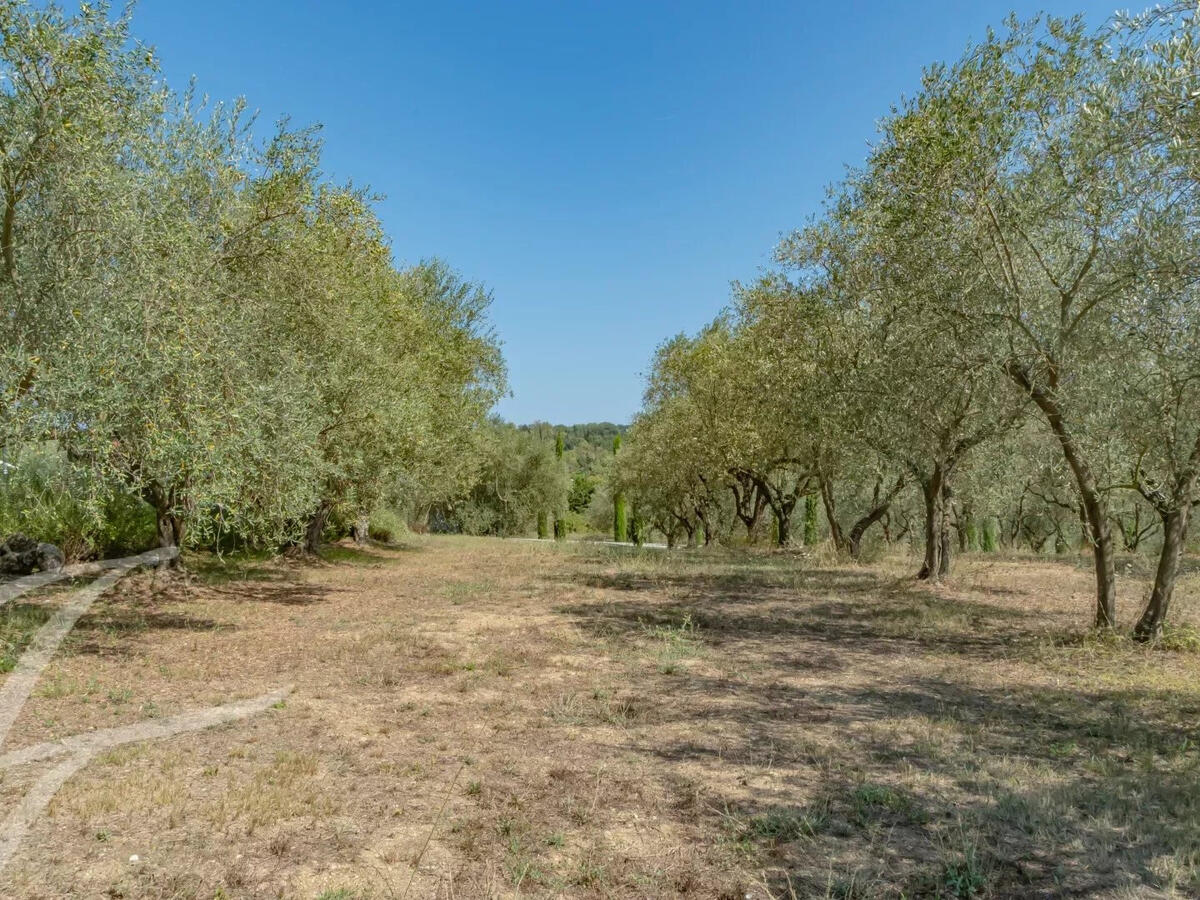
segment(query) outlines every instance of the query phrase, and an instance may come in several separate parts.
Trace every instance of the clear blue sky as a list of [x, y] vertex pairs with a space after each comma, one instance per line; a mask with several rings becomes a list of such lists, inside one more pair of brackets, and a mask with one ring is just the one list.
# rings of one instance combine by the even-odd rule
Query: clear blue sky
[[493, 318], [503, 342], [513, 394], [498, 409], [510, 421], [628, 421], [640, 405], [642, 374], [657, 343], [681, 330], [694, 331], [726, 304], [731, 280], [752, 278], [766, 264], [776, 239], [818, 210], [826, 185], [863, 159], [877, 120], [901, 94], [915, 90], [923, 64], [952, 58], [1009, 12], [1087, 13], [1097, 24], [1115, 3], [1000, 0], [860, 0], [849, 2], [590, 0], [495, 0], [491, 3], [282, 0], [141, 0], [134, 17], [135, 34], [158, 48], [168, 80], [181, 89], [194, 74], [202, 91], [222, 100], [244, 95], [266, 124], [286, 113], [298, 124], [324, 123], [327, 172], [387, 195], [379, 210], [401, 262], [437, 255], [494, 290]]

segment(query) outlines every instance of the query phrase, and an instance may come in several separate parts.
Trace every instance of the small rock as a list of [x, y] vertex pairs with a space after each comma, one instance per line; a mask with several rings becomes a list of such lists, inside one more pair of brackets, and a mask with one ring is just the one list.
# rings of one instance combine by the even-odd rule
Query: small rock
[[37, 550], [40, 561], [40, 567], [42, 571], [50, 572], [60, 570], [64, 564], [64, 556], [61, 550], [55, 545], [46, 542], [38, 543]]
[[55, 545], [43, 542], [40, 543], [25, 535], [17, 533], [10, 536], [0, 545], [0, 575], [25, 575], [40, 571], [56, 571], [62, 568], [64, 560], [62, 551]]

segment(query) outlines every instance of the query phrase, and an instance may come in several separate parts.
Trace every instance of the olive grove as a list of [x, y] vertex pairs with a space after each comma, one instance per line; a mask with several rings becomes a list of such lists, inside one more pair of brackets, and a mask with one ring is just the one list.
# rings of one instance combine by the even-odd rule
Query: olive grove
[[218, 105], [165, 87], [153, 54], [130, 34], [129, 13], [115, 18], [106, 4], [86, 4], [72, 16], [53, 6], [5, 0], [0, 6], [0, 297], [0, 437], [7, 480], [20, 481], [24, 459], [49, 453], [93, 529], [101, 527], [117, 496], [143, 500], [153, 515], [154, 539], [160, 546], [299, 543], [314, 550], [331, 520], [359, 520], [395, 494], [460, 493], [475, 476], [474, 435], [504, 387], [504, 366], [487, 317], [489, 294], [436, 260], [398, 267], [367, 192], [322, 176], [318, 132], [282, 123], [271, 138], [259, 141], [243, 103]]
[[654, 361], [642, 409], [622, 459], [622, 485], [633, 503], [689, 530], [723, 512], [753, 533], [764, 510], [773, 517], [772, 536], [780, 545], [792, 540], [794, 511], [823, 507], [826, 533], [835, 549], [857, 557], [872, 528], [888, 541], [920, 534], [920, 578], [945, 577], [954, 551], [1001, 545], [1090, 553], [1095, 569], [1095, 624], [1109, 629], [1117, 623], [1117, 553], [1151, 546], [1159, 553], [1153, 589], [1134, 632], [1145, 640], [1161, 634], [1200, 489], [1200, 230], [1200, 141], [1200, 24], [1194, 4], [1181, 3], [1089, 30], [1081, 19], [1009, 21], [953, 63], [928, 68], [919, 91], [889, 111], [865, 162], [832, 189], [824, 214], [779, 242], [775, 270], [736, 290], [732, 304], [708, 329], [665, 342]]

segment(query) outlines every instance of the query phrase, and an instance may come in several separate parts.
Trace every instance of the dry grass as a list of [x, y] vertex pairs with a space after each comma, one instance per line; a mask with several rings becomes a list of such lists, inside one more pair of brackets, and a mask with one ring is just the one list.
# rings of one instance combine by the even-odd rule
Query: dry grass
[[[1088, 639], [1079, 628], [1089, 617], [1089, 573], [1071, 562], [983, 557], [965, 560], [950, 585], [934, 589], [913, 583], [903, 560], [855, 568], [795, 557], [660, 553], [432, 537], [402, 549], [336, 550], [320, 565], [250, 560], [219, 566], [197, 559], [192, 579], [130, 578], [80, 623], [12, 732], [15, 746], [246, 697], [292, 682], [293, 697], [269, 714], [220, 729], [111, 750], [69, 781], [0, 880], [0, 896], [169, 898], [786, 897], [1168, 897], [1200, 894], [1200, 682], [1189, 630], [1179, 629], [1173, 651]], [[0, 647], [18, 643], [45, 614], [27, 607], [0, 625]], [[0, 806], [14, 801], [37, 774], [32, 768], [0, 774]], [[1181, 623], [1199, 613], [1200, 577], [1189, 575], [1178, 600]], [[1143, 588], [1134, 570], [1122, 585], [1129, 617]]]

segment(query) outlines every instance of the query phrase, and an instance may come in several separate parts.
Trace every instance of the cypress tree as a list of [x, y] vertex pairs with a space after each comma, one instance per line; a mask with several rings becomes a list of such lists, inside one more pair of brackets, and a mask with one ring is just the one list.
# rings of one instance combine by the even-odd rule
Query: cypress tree
[[[562, 515], [562, 511], [560, 510], [555, 512], [553, 525], [554, 539], [561, 540], [565, 539], [567, 531], [565, 522]], [[556, 433], [555, 442], [555, 455], [561, 468], [564, 451], [564, 434], [561, 430]]]
[[995, 517], [988, 517], [983, 524], [981, 549], [985, 552], [996, 552], [998, 544], [998, 522]]
[[[613, 498], [614, 507], [613, 530], [613, 540], [622, 544], [629, 539], [627, 501], [623, 492], [617, 491]], [[621, 449], [622, 441], [620, 434], [613, 437], [613, 455], [617, 455]]]
[[545, 539], [549, 536], [548, 529], [548, 517], [545, 510], [539, 510], [537, 516], [537, 535], [538, 539]]
[[980, 549], [980, 539], [978, 523], [974, 517], [968, 517], [966, 523], [966, 539], [967, 549], [971, 551], [976, 551]]

